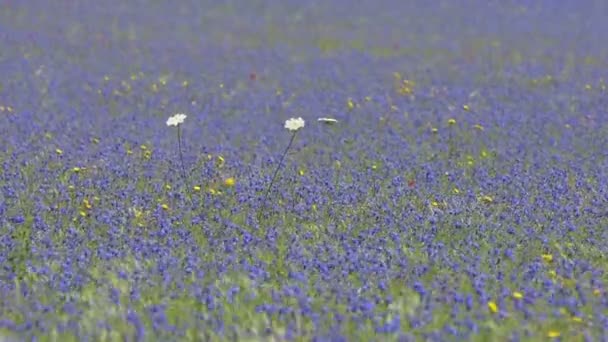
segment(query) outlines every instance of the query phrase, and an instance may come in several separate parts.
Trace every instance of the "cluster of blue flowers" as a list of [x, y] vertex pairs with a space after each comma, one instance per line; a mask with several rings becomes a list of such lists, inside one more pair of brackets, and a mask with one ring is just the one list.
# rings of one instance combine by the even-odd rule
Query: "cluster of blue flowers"
[[533, 3], [466, 1], [314, 1], [310, 2], [120, 1], [87, 2], [34, 0], [0, 2], [0, 340], [47, 341], [237, 341], [241, 340], [392, 341], [602, 340], [608, 338], [608, 158], [608, 48], [604, 43], [606, 2], [589, 0]]

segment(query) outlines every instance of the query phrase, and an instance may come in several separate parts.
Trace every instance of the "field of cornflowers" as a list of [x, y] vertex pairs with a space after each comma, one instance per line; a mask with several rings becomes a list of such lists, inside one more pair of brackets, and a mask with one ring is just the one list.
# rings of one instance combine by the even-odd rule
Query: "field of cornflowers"
[[608, 341], [608, 159], [608, 46], [606, 42], [608, 3], [604, 1], [243, 1], [0, 1], [0, 341], [504, 341]]

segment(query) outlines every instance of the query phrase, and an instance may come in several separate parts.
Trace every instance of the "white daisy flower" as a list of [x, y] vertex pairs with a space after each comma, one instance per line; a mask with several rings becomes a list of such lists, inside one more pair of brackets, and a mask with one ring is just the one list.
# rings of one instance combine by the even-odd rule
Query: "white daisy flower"
[[318, 118], [318, 122], [320, 122], [328, 125], [332, 125], [337, 123], [339, 121], [333, 118], [329, 118], [321, 117], [323, 118]]
[[167, 123], [166, 121], [167, 126], [177, 126], [183, 123], [187, 116], [187, 115], [179, 113], [168, 118]]
[[294, 132], [297, 131], [305, 126], [305, 121], [300, 117], [296, 118], [292, 118], [285, 121], [285, 125], [284, 127], [290, 131]]

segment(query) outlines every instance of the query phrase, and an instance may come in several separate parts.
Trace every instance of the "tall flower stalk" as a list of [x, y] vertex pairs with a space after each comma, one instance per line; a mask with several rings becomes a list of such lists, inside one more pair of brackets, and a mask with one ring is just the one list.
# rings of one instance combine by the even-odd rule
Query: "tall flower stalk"
[[452, 127], [456, 125], [456, 120], [452, 118], [449, 118], [447, 122], [449, 127], [450, 127], [448, 135], [448, 158], [452, 159], [450, 158], [456, 157], [456, 147], [455, 136], [454, 127]]
[[258, 212], [258, 220], [261, 219], [262, 212], [264, 211], [268, 197], [272, 188], [277, 177], [282, 164], [288, 152], [292, 145], [299, 130], [304, 127], [305, 123], [303, 119], [301, 117], [297, 118], [292, 118], [286, 121], [284, 127], [292, 133], [289, 143], [283, 153], [274, 172], [273, 176], [269, 185], [266, 190], [262, 201], [261, 206]]
[[[336, 159], [335, 161], [332, 159], [331, 154], [327, 152], [328, 155], [330, 155], [329, 160], [330, 166], [329, 164], [330, 169], [335, 167], [334, 184], [334, 191], [332, 196], [331, 194], [331, 201], [333, 204], [335, 198], [338, 191], [339, 180], [340, 178], [341, 165], [340, 161]], [[325, 117], [322, 117], [317, 119], [318, 122], [323, 124], [327, 126], [335, 126], [339, 122], [337, 119]]]
[[181, 125], [187, 117], [185, 114], [176, 114], [170, 118], [166, 121], [167, 126], [177, 126], [177, 131], [178, 149], [180, 161], [181, 170], [181, 174], [187, 190], [186, 192], [190, 201], [192, 200], [190, 191], [191, 189], [185, 169], [185, 164], [184, 164], [182, 148], [181, 135]]

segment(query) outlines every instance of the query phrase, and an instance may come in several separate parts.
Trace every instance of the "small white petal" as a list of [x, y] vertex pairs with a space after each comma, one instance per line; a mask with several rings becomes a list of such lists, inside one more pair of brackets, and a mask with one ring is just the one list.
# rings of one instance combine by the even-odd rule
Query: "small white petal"
[[187, 115], [179, 113], [168, 118], [167, 123], [166, 121], [167, 126], [177, 126], [180, 124], [184, 122], [184, 121], [187, 117]]
[[330, 125], [336, 124], [338, 121], [338, 120], [331, 118], [326, 118], [322, 117], [324, 118], [318, 118], [318, 122], [319, 122]]
[[296, 131], [304, 127], [305, 125], [305, 121], [300, 117], [296, 118], [292, 118], [285, 121], [285, 125], [284, 127], [290, 131]]

